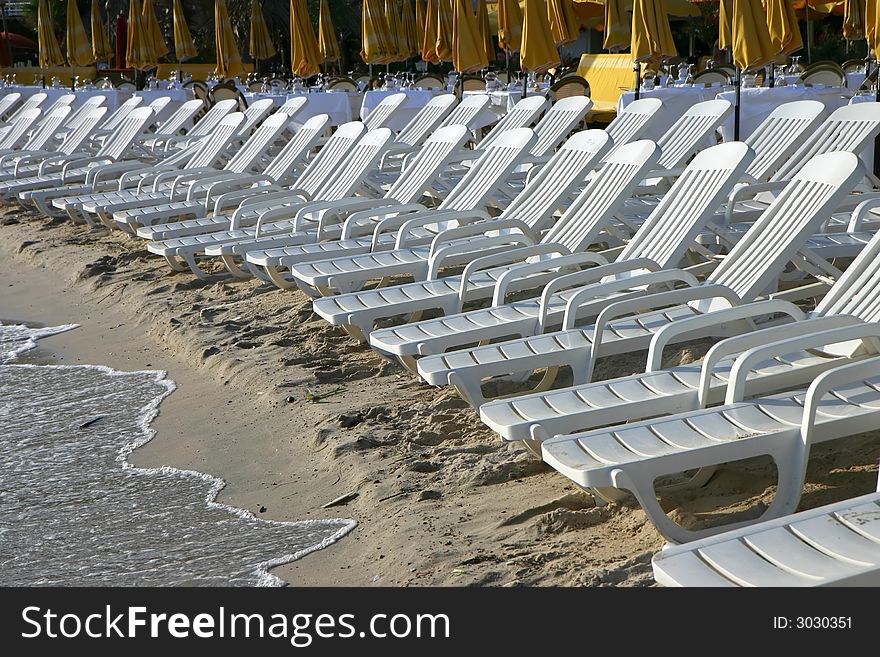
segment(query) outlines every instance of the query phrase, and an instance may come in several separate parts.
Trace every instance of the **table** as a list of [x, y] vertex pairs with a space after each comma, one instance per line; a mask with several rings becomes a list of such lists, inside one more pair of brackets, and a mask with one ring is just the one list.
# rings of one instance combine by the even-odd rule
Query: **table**
[[306, 97], [308, 101], [304, 108], [295, 116], [293, 121], [294, 125], [301, 125], [310, 118], [318, 114], [325, 113], [329, 115], [331, 125], [337, 126], [351, 121], [353, 116], [351, 103], [348, 97], [349, 93], [341, 92], [289, 93], [285, 92], [280, 94], [268, 93], [259, 93], [245, 92], [243, 95], [249, 104], [258, 99], [268, 98], [272, 100], [276, 107], [280, 107], [289, 99], [300, 96]]

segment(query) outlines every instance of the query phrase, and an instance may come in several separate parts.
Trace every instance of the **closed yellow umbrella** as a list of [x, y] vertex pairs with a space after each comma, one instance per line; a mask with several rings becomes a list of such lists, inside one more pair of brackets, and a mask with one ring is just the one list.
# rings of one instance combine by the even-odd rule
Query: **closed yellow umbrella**
[[416, 24], [415, 14], [412, 6], [408, 0], [404, 0], [402, 7], [401, 27], [403, 36], [401, 40], [401, 46], [405, 48], [404, 54], [407, 59], [418, 55], [421, 49]]
[[139, 0], [130, 0], [127, 30], [126, 66], [138, 70], [143, 70], [157, 66], [158, 62], [153, 52], [151, 42], [145, 28]]
[[559, 65], [560, 61], [559, 54], [554, 42], [548, 21], [545, 0], [525, 0], [525, 12], [522, 33], [521, 53], [520, 58], [521, 66], [524, 71], [542, 72]]
[[523, 17], [518, 0], [499, 0], [498, 5], [498, 30], [499, 46], [504, 49], [510, 52], [517, 52], [521, 49], [523, 24]]
[[[424, 30], [421, 53], [422, 61], [438, 64], [440, 60], [438, 56], [436, 47], [437, 41], [438, 21], [437, 0], [427, 0], [427, 5], [425, 11], [425, 17]], [[419, 4], [421, 0], [416, 0]]]
[[251, 0], [250, 24], [249, 45], [249, 54], [254, 60], [267, 59], [275, 55], [277, 51], [270, 35], [269, 30], [262, 12], [262, 7], [259, 0]]
[[472, 10], [471, 0], [454, 0], [453, 61], [454, 69], [461, 73], [475, 72], [487, 67], [488, 63], [484, 46], [477, 28], [476, 17]]
[[93, 62], [92, 49], [87, 35], [75, 0], [68, 0], [66, 22], [66, 52], [68, 65], [72, 67], [84, 66]]
[[489, 21], [488, 10], [487, 5], [485, 0], [478, 0], [477, 7], [477, 27], [480, 38], [486, 53], [487, 62], [491, 64], [496, 58], [496, 53], [494, 44], [492, 38], [492, 33]]
[[[866, 37], [865, 22], [866, 0], [846, 0], [844, 6], [843, 36], [849, 41], [859, 40]], [[874, 0], [869, 1], [874, 2]]]
[[572, 0], [547, 0], [548, 16], [548, 20], [552, 36], [557, 46], [565, 45], [573, 42], [579, 37], [579, 26], [571, 5]]
[[368, 65], [385, 63], [392, 54], [388, 42], [387, 26], [384, 19], [384, 5], [382, 0], [363, 0], [362, 11], [362, 44], [361, 57]]
[[244, 72], [240, 53], [236, 43], [229, 16], [226, 0], [215, 0], [215, 33], [216, 55], [217, 60], [215, 73], [222, 78], [231, 78], [239, 75]]
[[635, 0], [633, 4], [631, 50], [634, 61], [645, 62], [658, 62], [678, 54], [672, 37], [667, 12], [661, 0]]
[[437, 32], [436, 53], [439, 60], [444, 61], [452, 61], [453, 57], [454, 17], [453, 0], [436, 0], [438, 18], [437, 21]]
[[320, 70], [321, 57], [319, 53], [316, 35], [307, 10], [305, 0], [291, 0], [290, 7], [291, 55], [291, 67], [293, 74], [305, 78], [317, 74]]
[[186, 22], [181, 0], [174, 0], [173, 5], [173, 26], [176, 61], [181, 62], [197, 56], [198, 52], [195, 46], [188, 26]]
[[103, 22], [101, 17], [99, 0], [92, 0], [90, 18], [92, 42], [92, 51], [93, 61], [107, 61], [112, 57], [113, 51], [110, 45], [107, 30]]
[[153, 0], [144, 0], [143, 7], [143, 26], [149, 38], [153, 55], [156, 61], [169, 53], [169, 50], [158, 22], [155, 11]]
[[384, 16], [388, 37], [389, 55], [386, 59], [386, 63], [405, 61], [405, 55], [406, 45], [401, 43], [403, 35], [398, 10], [397, 0], [384, 0]]
[[878, 8], [878, 3], [869, 1], [866, 5], [864, 24], [865, 34], [869, 48], [875, 51], [875, 58], [880, 58], [880, 8]]
[[733, 44], [732, 31], [732, 26], [733, 0], [720, 0], [719, 7], [719, 49], [725, 49], [732, 48]]
[[768, 27], [760, 0], [733, 0], [732, 25], [733, 59], [737, 66], [745, 70], [751, 70], [762, 67], [774, 59], [777, 53], [771, 40]]
[[322, 61], [331, 61], [340, 59], [340, 50], [335, 29], [327, 0], [321, 0], [319, 14], [318, 37], [318, 50]]
[[51, 66], [60, 66], [64, 63], [64, 59], [61, 55], [61, 49], [58, 44], [58, 39], [55, 38], [55, 30], [52, 26], [52, 20], [49, 16], [49, 7], [46, 3], [46, 0], [41, 0], [37, 8], [37, 44], [40, 50], [40, 68], [48, 68]]
[[605, 31], [603, 44], [603, 48], [610, 50], [618, 50], [630, 46], [632, 38], [631, 25], [631, 21], [626, 17], [626, 13], [623, 7], [622, 0], [605, 0], [604, 15], [604, 25]]
[[766, 18], [771, 41], [777, 54], [788, 54], [801, 49], [803, 44], [792, 0], [766, 0]]

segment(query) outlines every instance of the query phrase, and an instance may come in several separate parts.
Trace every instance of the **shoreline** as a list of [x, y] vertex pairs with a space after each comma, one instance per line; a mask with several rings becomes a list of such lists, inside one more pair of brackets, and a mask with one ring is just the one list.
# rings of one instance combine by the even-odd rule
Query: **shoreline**
[[[178, 389], [161, 404], [153, 440], [132, 454], [131, 461], [143, 467], [171, 466], [202, 471], [227, 481], [217, 500], [270, 519], [353, 518], [359, 526], [335, 544], [270, 572], [294, 585], [652, 585], [650, 558], [664, 543], [635, 504], [595, 505], [591, 497], [517, 446], [505, 446], [452, 391], [428, 387], [313, 316], [305, 295], [247, 281], [204, 283], [186, 274], [172, 274], [162, 260], [148, 254], [138, 239], [43, 218], [8, 205], [0, 207], [0, 270], [4, 283], [0, 317], [46, 324], [79, 323], [81, 328], [44, 339], [28, 358], [59, 364], [93, 363], [121, 370], [164, 369]], [[871, 491], [876, 481], [877, 440], [870, 437], [816, 452], [803, 508]], [[723, 469], [706, 488], [669, 496], [676, 514], [700, 522], [712, 516], [702, 497], [736, 514], [741, 507], [769, 498], [771, 478], [761, 463]], [[316, 404], [306, 401], [307, 394], [339, 391]], [[357, 492], [348, 503], [322, 508], [330, 501]], [[622, 367], [636, 368], [643, 363], [636, 353]]]

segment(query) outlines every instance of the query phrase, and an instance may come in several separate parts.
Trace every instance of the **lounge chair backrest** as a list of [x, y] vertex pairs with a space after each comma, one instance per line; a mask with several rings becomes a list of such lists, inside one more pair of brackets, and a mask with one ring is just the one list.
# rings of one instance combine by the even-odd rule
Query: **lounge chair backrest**
[[3, 95], [0, 99], [0, 117], [2, 117], [9, 113], [12, 109], [21, 99], [21, 94], [17, 92], [11, 92]]
[[286, 115], [290, 119], [297, 115], [307, 104], [308, 100], [305, 96], [294, 96], [294, 97], [287, 99], [275, 113], [278, 114], [278, 113]]
[[7, 123], [15, 118], [24, 111], [31, 109], [40, 107], [47, 97], [47, 93], [38, 93], [32, 95], [26, 99], [16, 111], [7, 119]]
[[76, 100], [76, 96], [73, 94], [63, 94], [56, 99], [47, 109], [43, 108], [45, 112], [50, 112], [55, 109], [66, 106], [71, 106]]
[[21, 148], [25, 151], [42, 149], [53, 138], [72, 111], [70, 106], [58, 108], [52, 111], [41, 120]]
[[698, 103], [689, 108], [658, 140], [661, 151], [660, 167], [664, 169], [674, 169], [685, 165], [689, 157], [699, 148], [706, 137], [712, 135], [715, 130], [733, 110], [733, 105], [725, 100], [716, 99]]
[[616, 148], [639, 138], [654, 120], [659, 116], [664, 104], [657, 98], [642, 98], [628, 104], [612, 121], [605, 129], [612, 139]]
[[188, 122], [200, 111], [203, 106], [203, 101], [197, 99], [193, 99], [185, 102], [166, 120], [159, 125], [156, 131], [156, 135], [172, 136], [176, 135], [184, 129]]
[[9, 127], [0, 137], [0, 149], [14, 149], [23, 140], [41, 114], [40, 109], [34, 108], [18, 114], [15, 119], [9, 122]]
[[133, 96], [125, 101], [111, 114], [107, 118], [103, 125], [101, 126], [102, 130], [112, 130], [119, 126], [129, 114], [132, 111], [140, 106], [144, 99], [139, 96]]
[[549, 105], [549, 101], [543, 96], [531, 96], [520, 100], [514, 106], [492, 129], [488, 135], [478, 144], [478, 148], [482, 150], [492, 145], [494, 141], [500, 138], [506, 131], [531, 126]]
[[200, 142], [197, 150], [187, 162], [186, 167], [192, 168], [213, 166], [218, 159], [226, 150], [244, 120], [244, 115], [240, 112], [233, 112], [224, 117], [214, 129], [210, 135]]
[[237, 134], [241, 137], [247, 137], [251, 132], [272, 110], [274, 106], [274, 102], [270, 99], [261, 99], [252, 103], [244, 112], [244, 120], [240, 126]]
[[108, 137], [97, 154], [97, 156], [115, 161], [130, 149], [135, 139], [151, 124], [153, 112], [149, 107], [137, 107], [131, 111]]
[[389, 96], [383, 99], [376, 108], [371, 111], [369, 116], [363, 121], [368, 130], [371, 130], [386, 126], [392, 115], [406, 100], [407, 96], [403, 93], [397, 93]]
[[528, 182], [524, 188], [510, 203], [501, 215], [504, 218], [515, 218], [524, 222], [536, 231], [543, 229], [545, 223], [551, 219], [554, 213], [574, 191], [577, 186], [584, 183], [588, 174], [598, 163], [612, 145], [611, 137], [603, 130], [585, 130], [574, 134], [563, 144], [551, 158]]
[[295, 187], [313, 195], [345, 162], [348, 154], [360, 138], [366, 129], [363, 123], [359, 121], [352, 121], [340, 126], [311, 161], [303, 172], [296, 180]]
[[859, 103], [838, 108], [812, 134], [794, 154], [772, 177], [771, 181], [782, 181], [791, 179], [807, 161], [816, 155], [836, 151], [845, 151], [858, 154], [880, 134], [880, 103]]
[[655, 166], [660, 156], [659, 147], [651, 140], [638, 140], [615, 148], [613, 153], [605, 156], [603, 165], [573, 202], [542, 239], [546, 243], [561, 243], [572, 253], [582, 251], [599, 240], [601, 231], [606, 227], [626, 199], [630, 197], [646, 173]]
[[853, 153], [837, 152], [813, 157], [784, 188], [708, 277], [707, 282], [723, 285], [734, 291], [743, 300], [754, 299], [772, 286], [786, 265], [806, 241], [833, 212], [840, 202], [855, 186], [865, 173], [857, 157]]
[[489, 104], [490, 100], [489, 96], [485, 94], [473, 94], [465, 97], [452, 111], [444, 120], [441, 126], [454, 125], [464, 125], [471, 129], [474, 122]]
[[85, 113], [81, 115], [79, 123], [76, 127], [72, 127], [65, 135], [63, 140], [58, 149], [58, 154], [70, 155], [79, 151], [82, 144], [91, 137], [94, 130], [101, 122], [110, 109], [105, 106], [91, 108]]
[[783, 104], [774, 109], [770, 114], [745, 141], [756, 152], [756, 157], [747, 171], [748, 175], [759, 181], [765, 181], [786, 161], [803, 141], [821, 121], [825, 110], [824, 104], [819, 101], [805, 100]]
[[853, 315], [867, 322], [880, 322], [880, 232], [878, 232], [859, 253], [857, 257], [849, 264], [843, 274], [825, 295], [816, 307], [816, 314], [825, 315]]
[[455, 125], [437, 129], [418, 149], [404, 172], [386, 193], [385, 198], [392, 199], [404, 204], [419, 201], [425, 191], [443, 170], [451, 156], [464, 145], [469, 137], [469, 132], [465, 126]]
[[538, 138], [530, 152], [534, 157], [546, 157], [552, 154], [559, 145], [584, 118], [592, 105], [592, 101], [587, 96], [573, 96], [556, 101], [535, 126], [534, 131]]
[[149, 103], [149, 107], [153, 110], [155, 117], [158, 117], [161, 112], [168, 106], [171, 101], [170, 96], [160, 96]]
[[286, 183], [292, 179], [295, 170], [294, 165], [305, 161], [307, 156], [317, 144], [318, 140], [323, 136], [329, 124], [330, 118], [328, 114], [319, 114], [308, 119], [294, 134], [284, 147], [273, 159], [263, 173], [277, 183]]
[[219, 101], [212, 106], [201, 119], [198, 120], [191, 130], [187, 132], [187, 137], [198, 137], [210, 134], [223, 117], [236, 109], [237, 105], [237, 101], [233, 99]]
[[224, 171], [244, 173], [258, 165], [261, 158], [266, 152], [279, 138], [288, 125], [289, 120], [286, 114], [275, 114], [265, 119], [249, 138], [245, 142], [226, 165]]
[[366, 133], [349, 152], [345, 159], [345, 166], [339, 167], [335, 175], [324, 184], [316, 195], [323, 200], [332, 201], [349, 197], [359, 188], [364, 179], [377, 164], [379, 160], [393, 140], [393, 132], [388, 128], [377, 128]]
[[425, 105], [415, 115], [397, 135], [395, 142], [412, 146], [416, 146], [424, 142], [452, 110], [457, 100], [453, 94], [443, 94], [434, 97]]
[[526, 128], [505, 131], [503, 137], [499, 137], [492, 146], [482, 151], [468, 170], [439, 206], [440, 210], [470, 210], [481, 207], [496, 190], [497, 186], [505, 180], [521, 160], [526, 152], [533, 147], [537, 137], [532, 129]]
[[79, 125], [81, 121], [81, 117], [88, 113], [92, 108], [102, 106], [107, 98], [102, 95], [97, 95], [86, 98], [81, 105], [68, 114], [64, 122], [64, 127], [72, 129]]
[[734, 185], [742, 176], [754, 157], [754, 153], [744, 142], [727, 142], [706, 149], [697, 154], [661, 199], [659, 203], [618, 256], [618, 261], [642, 257], [647, 258], [665, 268], [676, 266], [719, 206], [724, 202]]

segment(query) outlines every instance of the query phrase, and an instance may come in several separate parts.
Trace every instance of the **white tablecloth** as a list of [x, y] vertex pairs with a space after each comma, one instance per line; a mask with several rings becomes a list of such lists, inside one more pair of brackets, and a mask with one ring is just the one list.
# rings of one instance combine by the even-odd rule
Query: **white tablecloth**
[[[514, 90], [493, 91], [488, 93], [490, 101], [487, 109], [478, 120], [477, 128], [488, 126], [502, 118], [512, 109], [514, 105], [522, 99], [522, 93], [521, 88]], [[476, 95], [484, 95], [488, 92], [483, 91], [464, 91], [463, 96]], [[537, 95], [537, 92], [530, 92], [529, 96]]]
[[350, 102], [347, 93], [339, 92], [326, 92], [294, 94], [290, 93], [278, 94], [264, 94], [247, 92], [243, 94], [249, 104], [257, 99], [268, 98], [272, 99], [277, 108], [289, 99], [298, 96], [305, 96], [308, 100], [307, 105], [295, 116], [294, 125], [300, 125], [310, 118], [318, 114], [325, 113], [330, 116], [331, 125], [337, 126], [351, 121], [353, 115]]
[[[47, 99], [42, 103], [41, 108], [48, 108], [61, 96], [72, 93], [76, 94], [76, 99], [73, 104], [74, 108], [79, 106], [86, 98], [97, 95], [104, 95], [106, 99], [104, 104], [111, 112], [118, 108], [119, 104], [129, 97], [129, 93], [113, 89], [109, 90], [81, 90], [71, 91], [69, 87], [48, 87], [44, 89], [40, 86], [29, 85], [3, 89], [6, 91], [14, 91], [20, 93], [23, 100], [38, 93], [46, 93]], [[124, 94], [121, 101], [120, 94]]]

